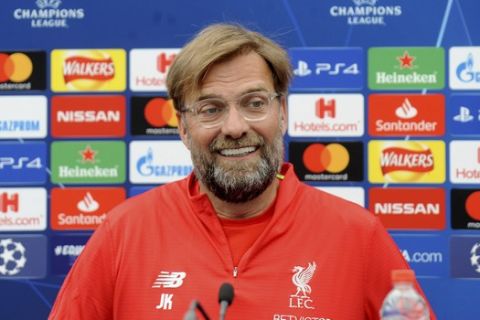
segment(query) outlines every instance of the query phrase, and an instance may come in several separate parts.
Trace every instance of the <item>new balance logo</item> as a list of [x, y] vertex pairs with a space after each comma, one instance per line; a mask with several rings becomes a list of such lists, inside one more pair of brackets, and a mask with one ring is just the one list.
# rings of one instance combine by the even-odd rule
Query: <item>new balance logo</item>
[[152, 286], [152, 288], [177, 288], [181, 286], [186, 276], [186, 272], [173, 272], [161, 271], [159, 275], [157, 277]]

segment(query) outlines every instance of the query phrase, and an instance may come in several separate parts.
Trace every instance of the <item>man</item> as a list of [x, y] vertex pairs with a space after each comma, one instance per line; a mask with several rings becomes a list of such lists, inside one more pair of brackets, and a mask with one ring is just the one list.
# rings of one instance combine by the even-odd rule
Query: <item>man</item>
[[378, 220], [359, 206], [332, 196], [299, 182], [290, 164], [283, 162], [283, 136], [286, 130], [286, 95], [291, 73], [288, 55], [278, 45], [261, 35], [234, 25], [213, 25], [200, 32], [179, 54], [169, 72], [167, 84], [178, 113], [180, 137], [191, 153], [194, 171], [188, 178], [159, 187], [127, 201], [113, 210], [94, 234], [67, 277], [50, 316], [51, 319], [182, 319], [192, 300], [199, 299], [208, 313], [215, 319], [218, 312], [217, 292], [222, 283], [230, 282], [235, 290], [235, 297], [226, 317], [233, 319], [376, 319], [383, 299], [391, 287], [391, 270], [408, 268], [399, 251]]

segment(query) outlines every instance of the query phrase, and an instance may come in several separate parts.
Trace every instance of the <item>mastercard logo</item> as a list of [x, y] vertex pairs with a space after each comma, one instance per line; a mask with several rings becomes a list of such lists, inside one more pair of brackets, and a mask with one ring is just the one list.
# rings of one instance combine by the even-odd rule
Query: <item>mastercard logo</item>
[[466, 212], [467, 212], [469, 216], [478, 221], [480, 221], [480, 191], [476, 191], [472, 193], [471, 193], [466, 200], [465, 205]]
[[327, 145], [316, 143], [308, 146], [304, 151], [302, 159], [305, 167], [310, 171], [314, 173], [328, 172], [333, 173], [337, 173], [346, 169], [350, 161], [350, 156], [348, 150], [343, 145], [336, 143], [332, 143]]
[[30, 58], [26, 54], [22, 53], [14, 53], [12, 54], [0, 53], [0, 82], [5, 82], [10, 81], [15, 83], [24, 82], [31, 76], [33, 69], [33, 64]]
[[158, 98], [154, 98], [149, 101], [146, 105], [144, 110], [144, 114], [145, 118], [150, 125], [156, 127], [163, 127], [167, 125], [171, 127], [178, 127], [178, 123], [174, 107], [173, 100], [169, 99]]

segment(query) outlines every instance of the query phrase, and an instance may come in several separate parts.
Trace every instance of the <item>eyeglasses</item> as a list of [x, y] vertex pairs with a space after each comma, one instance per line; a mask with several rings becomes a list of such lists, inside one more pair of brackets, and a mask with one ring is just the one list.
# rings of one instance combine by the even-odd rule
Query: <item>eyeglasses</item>
[[[182, 109], [181, 112], [190, 112], [203, 127], [208, 129], [216, 127], [222, 124], [228, 114], [230, 106], [228, 102], [219, 98], [208, 98], [194, 102], [191, 107]], [[246, 121], [253, 122], [257, 122], [266, 119], [271, 109], [271, 102], [282, 95], [278, 93], [271, 93], [259, 91], [245, 94], [237, 98], [235, 104], [239, 113], [241, 114]]]

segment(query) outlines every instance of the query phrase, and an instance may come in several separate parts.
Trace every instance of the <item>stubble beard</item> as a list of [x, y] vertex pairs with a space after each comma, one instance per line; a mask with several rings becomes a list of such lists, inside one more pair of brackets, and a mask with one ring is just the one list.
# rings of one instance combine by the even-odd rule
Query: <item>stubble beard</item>
[[[272, 182], [280, 168], [283, 161], [283, 154], [284, 150], [283, 141], [283, 136], [280, 129], [271, 143], [265, 142], [264, 138], [252, 132], [248, 132], [247, 135], [239, 139], [233, 139], [226, 137], [218, 137], [212, 141], [207, 152], [203, 151], [191, 144], [191, 153], [194, 170], [196, 176], [215, 196], [224, 201], [232, 203], [241, 203], [246, 202], [255, 198], [262, 194]], [[219, 149], [226, 148], [235, 148], [254, 145], [259, 146], [260, 156], [242, 161], [225, 160], [217, 153]]]

